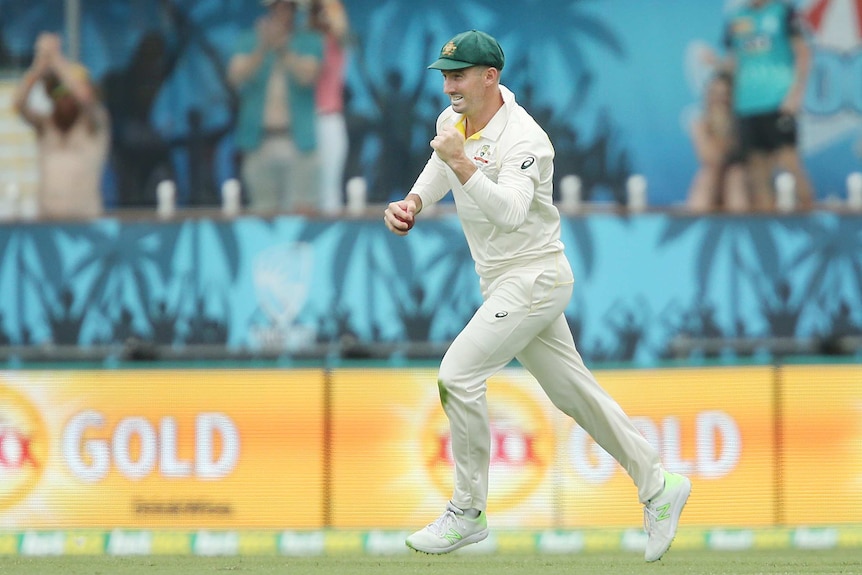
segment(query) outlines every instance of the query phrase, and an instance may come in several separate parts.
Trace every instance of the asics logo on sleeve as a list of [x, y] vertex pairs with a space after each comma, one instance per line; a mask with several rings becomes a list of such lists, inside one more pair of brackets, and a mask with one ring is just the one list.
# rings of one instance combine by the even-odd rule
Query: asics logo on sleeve
[[524, 160], [521, 165], [521, 170], [525, 170], [531, 166], [535, 162], [535, 158], [531, 156]]

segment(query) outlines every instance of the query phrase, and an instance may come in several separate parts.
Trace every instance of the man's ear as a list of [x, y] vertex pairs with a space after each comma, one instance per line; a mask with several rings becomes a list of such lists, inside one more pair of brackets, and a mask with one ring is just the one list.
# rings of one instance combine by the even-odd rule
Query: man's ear
[[499, 70], [493, 67], [489, 67], [485, 69], [484, 78], [486, 84], [490, 85], [496, 82], [499, 78]]

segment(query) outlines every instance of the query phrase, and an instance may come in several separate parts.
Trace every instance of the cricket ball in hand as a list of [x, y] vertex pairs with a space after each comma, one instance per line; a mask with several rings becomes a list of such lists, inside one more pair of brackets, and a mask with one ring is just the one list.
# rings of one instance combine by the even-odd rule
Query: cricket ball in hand
[[413, 227], [415, 220], [415, 218], [411, 217], [409, 219], [400, 217], [401, 216], [396, 215], [395, 217], [401, 222], [403, 222], [407, 224], [407, 226], [406, 230], [401, 230], [404, 231], [409, 231]]

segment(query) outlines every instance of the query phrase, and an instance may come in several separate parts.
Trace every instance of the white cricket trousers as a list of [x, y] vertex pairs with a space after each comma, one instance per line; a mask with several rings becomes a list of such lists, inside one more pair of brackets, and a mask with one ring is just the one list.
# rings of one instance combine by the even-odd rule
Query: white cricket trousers
[[514, 357], [534, 376], [554, 405], [572, 418], [604, 449], [622, 465], [637, 486], [639, 500], [644, 503], [663, 489], [663, 473], [658, 452], [644, 439], [618, 404], [597, 382], [580, 357], [564, 314], [573, 290], [573, 274], [564, 253], [559, 253], [503, 274], [499, 277], [481, 282], [484, 302], [466, 326], [455, 339], [442, 359], [438, 379], [441, 401], [449, 421], [455, 470], [455, 482], [452, 503], [462, 509], [486, 510], [490, 459], [490, 425], [486, 399], [487, 379], [509, 364]]

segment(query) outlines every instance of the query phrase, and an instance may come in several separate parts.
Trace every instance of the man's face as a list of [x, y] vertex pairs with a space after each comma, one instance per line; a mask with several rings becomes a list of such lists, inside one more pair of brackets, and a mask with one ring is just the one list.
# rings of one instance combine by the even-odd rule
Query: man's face
[[472, 66], [472, 67], [456, 70], [442, 70], [444, 81], [443, 91], [449, 97], [453, 110], [457, 113], [468, 115], [472, 112], [477, 111], [481, 108], [484, 99], [485, 89], [485, 78], [488, 68], [483, 66]]
[[294, 2], [282, 1], [278, 1], [270, 6], [270, 16], [276, 21], [286, 27], [292, 26], [294, 19], [297, 6]]

